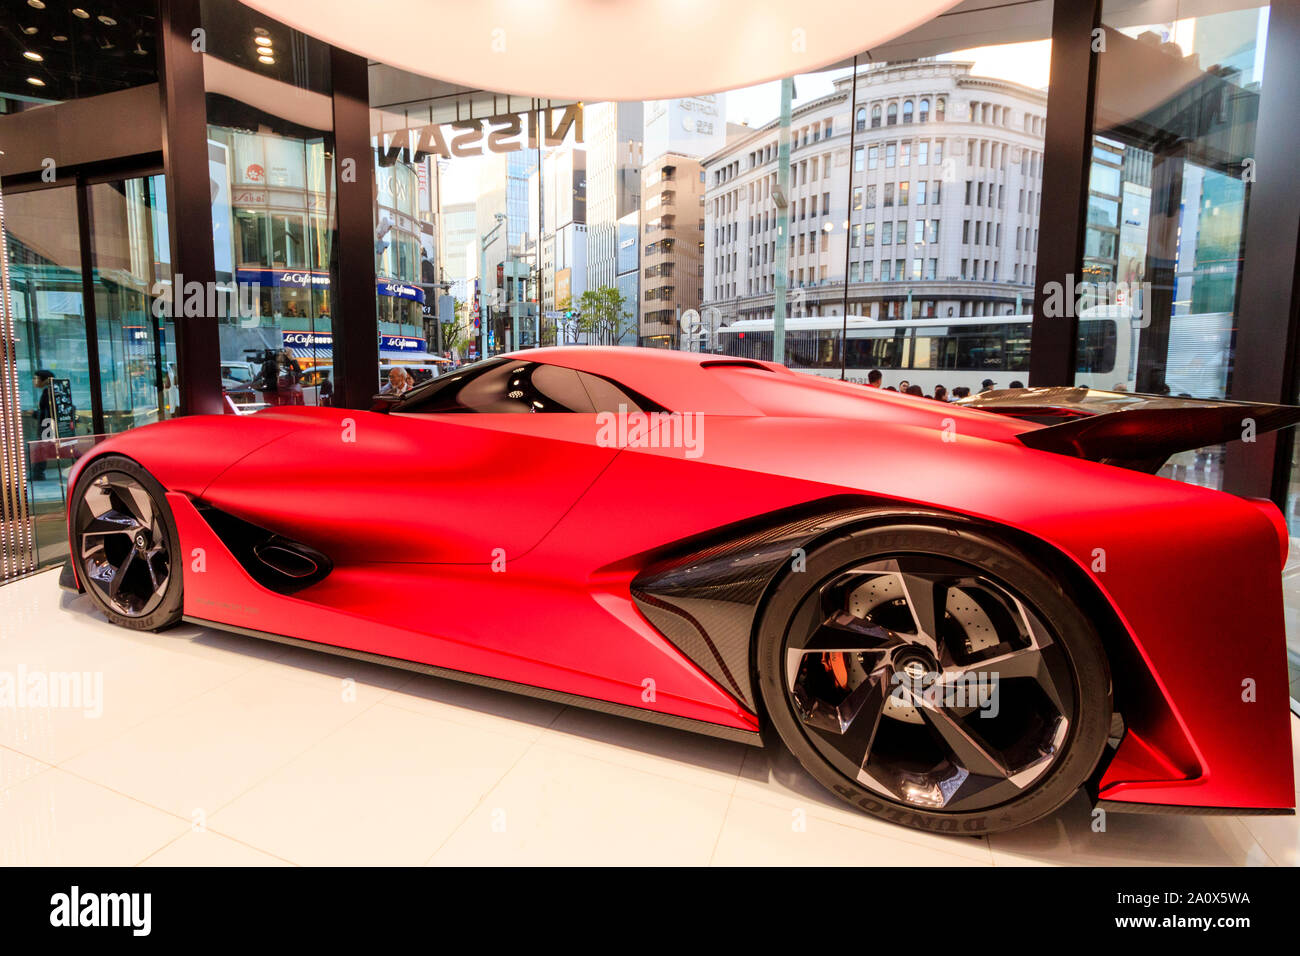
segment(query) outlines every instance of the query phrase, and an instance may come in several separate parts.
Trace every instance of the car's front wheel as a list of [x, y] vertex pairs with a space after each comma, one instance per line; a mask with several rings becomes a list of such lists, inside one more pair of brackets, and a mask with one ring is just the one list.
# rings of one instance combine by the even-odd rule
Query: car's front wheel
[[772, 593], [757, 637], [758, 679], [767, 713], [780, 737], [809, 772], [843, 799], [872, 814], [916, 828], [976, 835], [1014, 828], [1055, 811], [1075, 793], [1095, 767], [1108, 735], [1111, 715], [1110, 677], [1102, 644], [1086, 616], [1061, 586], [1021, 553], [983, 534], [918, 525], [862, 529], [810, 552], [803, 572], [789, 572]]
[[178, 535], [161, 486], [141, 465], [123, 456], [109, 455], [88, 464], [78, 477], [69, 508], [73, 557], [80, 583], [113, 624], [140, 630], [160, 630], [181, 620], [183, 605], [182, 571], [178, 558]]

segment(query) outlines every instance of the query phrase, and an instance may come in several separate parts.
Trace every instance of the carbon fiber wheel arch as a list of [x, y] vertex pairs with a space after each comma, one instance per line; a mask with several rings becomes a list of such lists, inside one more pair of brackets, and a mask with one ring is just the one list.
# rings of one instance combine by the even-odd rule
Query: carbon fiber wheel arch
[[823, 500], [733, 524], [669, 547], [634, 578], [630, 591], [640, 611], [665, 638], [752, 712], [760, 714], [761, 702], [755, 692], [756, 668], [753, 651], [754, 638], [770, 593], [785, 574], [792, 573], [797, 559], [828, 538], [875, 524], [903, 521], [941, 525], [972, 525], [972, 519], [926, 507], [859, 497], [843, 497]]

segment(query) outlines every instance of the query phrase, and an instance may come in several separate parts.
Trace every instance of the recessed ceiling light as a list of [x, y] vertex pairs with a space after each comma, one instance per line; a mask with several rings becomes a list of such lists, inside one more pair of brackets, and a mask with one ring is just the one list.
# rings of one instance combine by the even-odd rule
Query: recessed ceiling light
[[274, 64], [276, 59], [272, 56], [267, 55], [263, 55], [258, 57], [259, 61], [265, 64]]
[[23, 33], [27, 35], [33, 35], [38, 32], [38, 28], [31, 26], [21, 28]]
[[23, 55], [26, 59], [37, 62], [43, 61], [43, 56], [39, 53], [32, 51], [24, 51]]
[[272, 44], [272, 40], [268, 37], [264, 36], [257, 36], [254, 40], [255, 43], [260, 46], [269, 46]]
[[254, 34], [261, 36], [268, 36], [270, 32], [266, 29], [261, 27], [254, 28]]
[[27, 0], [29, 6], [35, 9], [40, 10], [45, 9], [46, 4], [41, 0]]
[[117, 25], [117, 20], [111, 16], [105, 15], [101, 15], [96, 18], [102, 23], [107, 26], [113, 26]]
[[27, 83], [34, 86], [41, 87], [45, 86], [45, 82], [37, 77], [27, 77], [26, 79]]
[[78, 7], [77, 8], [73, 8], [71, 12], [76, 16], [82, 19], [88, 19], [90, 15], [87, 11], [82, 8]]
[[57, 34], [51, 37], [52, 40], [58, 42], [67, 42], [67, 35]]

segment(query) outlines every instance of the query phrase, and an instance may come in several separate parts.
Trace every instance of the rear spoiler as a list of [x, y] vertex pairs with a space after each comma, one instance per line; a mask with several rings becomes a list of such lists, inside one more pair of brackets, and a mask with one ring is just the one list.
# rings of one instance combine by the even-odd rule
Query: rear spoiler
[[960, 406], [1006, 415], [1046, 426], [1019, 433], [1016, 438], [1029, 447], [1155, 474], [1172, 453], [1243, 439], [1300, 423], [1300, 407], [1284, 405], [1146, 395], [1075, 387], [1047, 387], [989, 391], [959, 401]]

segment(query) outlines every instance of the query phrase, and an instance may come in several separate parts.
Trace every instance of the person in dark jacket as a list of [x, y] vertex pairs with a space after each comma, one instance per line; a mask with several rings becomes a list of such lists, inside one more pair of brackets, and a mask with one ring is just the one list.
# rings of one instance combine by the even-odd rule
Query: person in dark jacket
[[[52, 387], [53, 373], [47, 369], [38, 369], [33, 376], [33, 384], [38, 394], [36, 407], [33, 413], [36, 423], [36, 436], [40, 440], [57, 437], [57, 424], [55, 420], [54, 400]], [[45, 479], [46, 462], [43, 460], [31, 463], [30, 474], [31, 480], [37, 481]]]
[[266, 350], [261, 370], [261, 388], [264, 402], [269, 406], [279, 405], [279, 400], [277, 388], [278, 376], [278, 363], [276, 355], [272, 350]]

